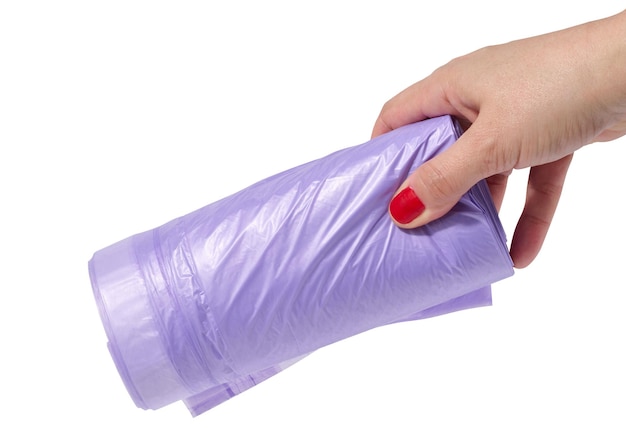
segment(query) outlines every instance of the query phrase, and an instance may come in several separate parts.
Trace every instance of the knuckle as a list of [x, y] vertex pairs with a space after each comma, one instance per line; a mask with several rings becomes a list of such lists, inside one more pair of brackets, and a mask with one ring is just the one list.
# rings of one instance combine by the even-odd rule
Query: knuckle
[[432, 199], [436, 202], [445, 202], [449, 201], [454, 193], [452, 192], [455, 188], [449, 176], [445, 175], [440, 167], [433, 163], [427, 163], [422, 166], [422, 182]]

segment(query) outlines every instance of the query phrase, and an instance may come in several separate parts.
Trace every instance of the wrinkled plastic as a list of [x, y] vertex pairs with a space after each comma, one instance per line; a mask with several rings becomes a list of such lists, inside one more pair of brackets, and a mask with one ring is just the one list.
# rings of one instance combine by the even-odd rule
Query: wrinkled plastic
[[445, 116], [402, 127], [358, 146], [353, 146], [265, 179], [237, 193], [149, 231], [138, 234], [96, 252], [89, 263], [90, 279], [109, 342], [109, 349], [120, 374], [137, 407], [153, 410], [182, 399], [195, 416], [277, 373], [317, 349], [376, 327], [405, 320], [424, 318], [491, 303], [490, 285], [513, 274], [504, 233], [484, 182], [476, 184], [447, 215], [421, 228], [407, 231], [394, 226], [387, 212], [389, 199], [412, 170], [454, 142], [462, 132], [452, 118]]

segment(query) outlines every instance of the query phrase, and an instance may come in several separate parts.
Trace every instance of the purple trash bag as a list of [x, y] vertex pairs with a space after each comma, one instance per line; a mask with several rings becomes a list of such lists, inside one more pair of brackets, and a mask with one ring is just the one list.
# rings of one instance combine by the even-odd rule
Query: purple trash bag
[[376, 327], [491, 304], [491, 284], [514, 274], [504, 233], [484, 180], [475, 185], [447, 215], [418, 229], [402, 230], [393, 224], [387, 212], [390, 197], [412, 170], [457, 140], [462, 132], [453, 118], [445, 116], [408, 125], [366, 142], [267, 178], [243, 190], [154, 229], [130, 237], [96, 252], [88, 264], [91, 283], [108, 339], [109, 350], [130, 395], [139, 408], [156, 409], [182, 399], [194, 416], [265, 380], [319, 348]]

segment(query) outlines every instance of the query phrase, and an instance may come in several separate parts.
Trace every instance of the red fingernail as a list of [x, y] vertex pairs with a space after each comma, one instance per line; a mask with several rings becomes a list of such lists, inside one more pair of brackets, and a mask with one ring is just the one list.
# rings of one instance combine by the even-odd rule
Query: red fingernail
[[406, 224], [411, 222], [423, 212], [425, 208], [425, 206], [415, 193], [410, 187], [406, 187], [392, 199], [389, 209], [392, 216], [399, 224]]

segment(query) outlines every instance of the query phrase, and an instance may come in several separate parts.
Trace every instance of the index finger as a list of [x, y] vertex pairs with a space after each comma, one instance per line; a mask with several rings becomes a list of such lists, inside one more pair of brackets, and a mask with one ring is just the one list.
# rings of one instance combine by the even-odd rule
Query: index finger
[[454, 107], [455, 103], [449, 100], [443, 84], [433, 75], [432, 75], [410, 86], [385, 103], [375, 123], [372, 133], [372, 138], [402, 126], [426, 119], [448, 114], [467, 118]]

